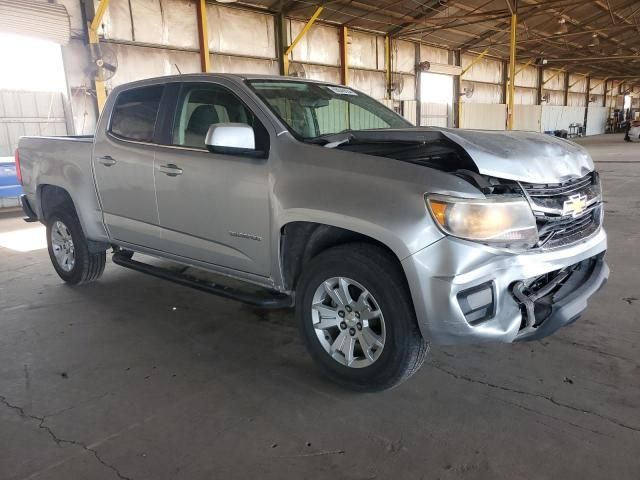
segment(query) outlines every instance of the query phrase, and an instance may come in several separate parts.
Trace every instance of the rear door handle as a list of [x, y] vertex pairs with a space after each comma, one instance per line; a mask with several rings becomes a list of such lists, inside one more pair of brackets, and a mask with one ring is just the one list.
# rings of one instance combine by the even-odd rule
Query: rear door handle
[[174, 177], [182, 174], [183, 170], [176, 165], [174, 164], [166, 164], [168, 165], [163, 165], [159, 166], [159, 171], [167, 175], [167, 176], [171, 176]]
[[116, 164], [116, 160], [107, 154], [106, 156], [104, 156], [96, 157], [96, 160], [103, 165], [108, 167], [112, 166]]

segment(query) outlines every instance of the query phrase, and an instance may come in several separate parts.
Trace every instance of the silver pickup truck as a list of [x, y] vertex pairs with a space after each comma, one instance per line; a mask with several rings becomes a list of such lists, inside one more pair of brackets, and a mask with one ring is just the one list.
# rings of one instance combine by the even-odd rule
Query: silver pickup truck
[[[600, 179], [586, 150], [569, 141], [530, 132], [489, 132], [415, 127], [377, 101], [351, 88], [314, 81], [265, 76], [198, 74], [144, 80], [115, 88], [109, 97], [94, 137], [22, 137], [16, 157], [25, 193], [21, 201], [28, 220], [46, 223], [50, 257], [59, 277], [73, 285], [98, 279], [104, 270], [107, 250], [113, 249], [113, 263], [198, 289], [267, 308], [295, 307], [303, 339], [316, 363], [334, 381], [357, 390], [381, 390], [398, 384], [419, 369], [430, 345], [539, 339], [576, 320], [608, 276]], [[253, 284], [252, 288], [235, 288], [206, 279], [209, 272]], [[164, 262], [142, 261], [150, 256], [162, 258]]]

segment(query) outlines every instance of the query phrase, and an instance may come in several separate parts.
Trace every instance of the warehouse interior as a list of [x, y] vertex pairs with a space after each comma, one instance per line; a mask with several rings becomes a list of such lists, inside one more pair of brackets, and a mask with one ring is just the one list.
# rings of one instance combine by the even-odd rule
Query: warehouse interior
[[[355, 479], [638, 478], [640, 474], [640, 317], [638, 305], [640, 175], [637, 142], [624, 142], [624, 121], [640, 120], [640, 6], [636, 0], [329, 0], [0, 0], [0, 446], [0, 479], [159, 479], [334, 478]], [[318, 375], [299, 338], [291, 310], [266, 311], [122, 269], [109, 262], [102, 280], [75, 289], [61, 283], [50, 264], [43, 225], [22, 221], [14, 155], [22, 136], [94, 135], [106, 99], [116, 86], [153, 77], [204, 72], [291, 76], [343, 85], [373, 97], [418, 127], [534, 132], [571, 139], [588, 150], [603, 181], [610, 278], [580, 321], [541, 341], [510, 344], [433, 347], [423, 369], [409, 382], [384, 393], [362, 395], [343, 390]]]

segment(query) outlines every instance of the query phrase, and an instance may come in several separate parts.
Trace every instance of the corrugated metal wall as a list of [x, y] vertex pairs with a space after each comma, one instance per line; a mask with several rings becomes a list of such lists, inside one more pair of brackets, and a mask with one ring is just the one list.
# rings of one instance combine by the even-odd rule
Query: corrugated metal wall
[[13, 91], [0, 90], [0, 156], [13, 156], [20, 136], [29, 135], [67, 135], [62, 93]]
[[[107, 83], [109, 87], [144, 77], [200, 71], [195, 0], [111, 0], [100, 34], [118, 56], [119, 66], [116, 76]], [[207, 6], [212, 71], [220, 72], [277, 74], [279, 70], [276, 43], [276, 20], [273, 15], [236, 6], [219, 5], [211, 2]], [[94, 102], [86, 93], [91, 90], [91, 80], [86, 71], [88, 51], [82, 43], [83, 27], [78, 0], [57, 0], [65, 5], [71, 16], [72, 41], [64, 49], [65, 66], [72, 98], [75, 133], [91, 133], [95, 128]], [[379, 99], [386, 97], [384, 36], [349, 29], [348, 43], [349, 85]], [[316, 23], [294, 49], [292, 56], [292, 69], [304, 69], [307, 77], [340, 83], [340, 69], [339, 30], [334, 26]], [[391, 106], [416, 99], [417, 74], [415, 70], [416, 58], [434, 63], [453, 64], [454, 53], [445, 49], [403, 41], [392, 41], [393, 92]], [[474, 96], [460, 98], [464, 105], [505, 105], [504, 61], [485, 57], [467, 71], [461, 83], [462, 88], [473, 88]], [[537, 66], [519, 64], [515, 82], [515, 104], [520, 105], [540, 104]], [[603, 104], [604, 85], [596, 86], [587, 97], [586, 82], [572, 76], [568, 80], [571, 87], [566, 96], [568, 108]], [[542, 90], [546, 106], [565, 106], [565, 73], [545, 68]], [[520, 109], [517, 113], [516, 125], [532, 126], [542, 122], [538, 109]], [[304, 26], [304, 22], [294, 19], [286, 19], [285, 27], [289, 43]], [[487, 107], [485, 115], [491, 125], [497, 127], [503, 119], [503, 108]], [[478, 109], [472, 106], [463, 117], [461, 127], [476, 125], [472, 119]], [[478, 55], [465, 53], [460, 60], [463, 68], [469, 66]], [[622, 103], [622, 95], [608, 95], [608, 105], [613, 107]], [[438, 116], [445, 114], [426, 105], [427, 114]], [[610, 88], [616, 93], [620, 85], [610, 83]], [[596, 85], [599, 81], [592, 77], [591, 84]], [[404, 111], [412, 119], [415, 114]], [[412, 104], [404, 103], [405, 110]]]

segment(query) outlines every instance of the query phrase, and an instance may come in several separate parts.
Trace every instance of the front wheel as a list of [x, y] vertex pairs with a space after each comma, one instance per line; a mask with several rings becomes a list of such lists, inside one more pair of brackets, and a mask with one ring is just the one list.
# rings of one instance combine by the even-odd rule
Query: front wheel
[[90, 282], [99, 278], [104, 271], [106, 260], [106, 251], [94, 253], [89, 251], [88, 244], [78, 219], [75, 215], [65, 211], [60, 211], [51, 215], [47, 221], [47, 242], [50, 259], [58, 275], [66, 282], [72, 284], [78, 284]]
[[309, 352], [329, 378], [346, 387], [361, 391], [377, 391], [392, 388], [407, 379], [417, 371], [426, 357], [428, 345], [420, 334], [411, 300], [401, 268], [392, 256], [381, 248], [369, 244], [355, 243], [335, 247], [321, 253], [306, 266], [299, 282], [296, 314]]

